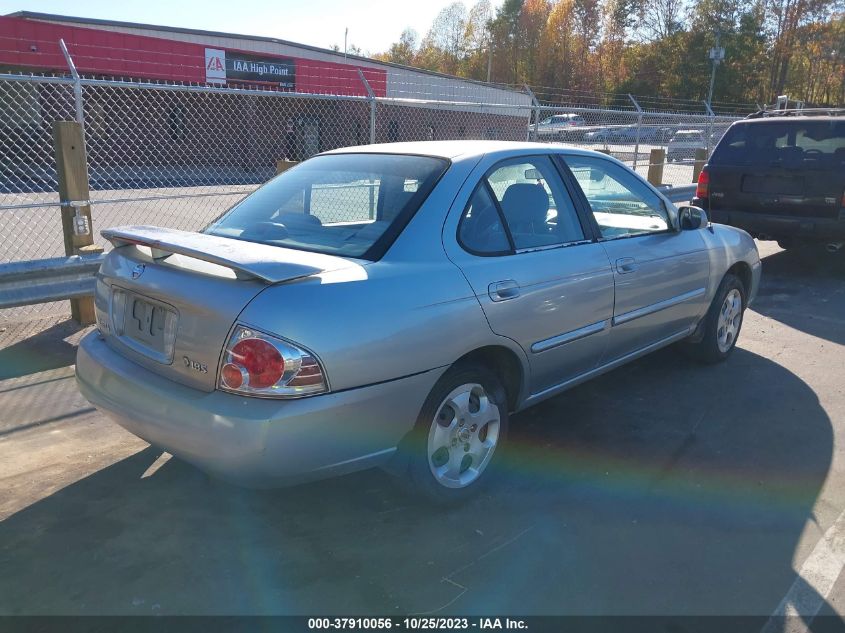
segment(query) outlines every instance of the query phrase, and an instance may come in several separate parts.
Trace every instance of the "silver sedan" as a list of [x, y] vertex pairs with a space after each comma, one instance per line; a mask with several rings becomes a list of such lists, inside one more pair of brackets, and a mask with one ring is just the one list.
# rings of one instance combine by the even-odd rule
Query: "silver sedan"
[[530, 143], [446, 141], [375, 145], [342, 149], [315, 156], [270, 181], [198, 234], [139, 225], [103, 231], [114, 246], [98, 275], [96, 298], [98, 329], [81, 341], [76, 368], [81, 393], [129, 431], [216, 476], [251, 486], [270, 486], [330, 476], [379, 465], [408, 477], [425, 494], [445, 502], [461, 499], [492, 479], [506, 449], [509, 415], [650, 352], [675, 343], [691, 357], [707, 362], [725, 361], [736, 344], [744, 312], [758, 289], [761, 265], [754, 242], [744, 231], [709, 223], [702, 209], [676, 206], [623, 164], [601, 153]]

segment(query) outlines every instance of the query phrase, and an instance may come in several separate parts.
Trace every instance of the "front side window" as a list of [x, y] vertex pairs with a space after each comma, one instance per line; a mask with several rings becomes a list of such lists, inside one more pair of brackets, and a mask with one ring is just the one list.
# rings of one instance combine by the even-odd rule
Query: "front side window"
[[459, 228], [459, 241], [469, 250], [478, 254], [495, 254], [565, 244], [584, 240], [584, 234], [572, 202], [554, 166], [547, 156], [506, 160], [496, 165], [479, 184], [463, 214]]
[[386, 240], [392, 241], [425, 199], [448, 166], [448, 161], [430, 157], [390, 154], [361, 154], [327, 154], [310, 159], [276, 177], [247, 197], [205, 230], [210, 234], [298, 249], [353, 257], [378, 258]]
[[609, 239], [667, 231], [670, 227], [669, 218], [661, 198], [626, 168], [608, 160], [577, 156], [567, 156], [565, 160], [588, 201], [603, 238]]

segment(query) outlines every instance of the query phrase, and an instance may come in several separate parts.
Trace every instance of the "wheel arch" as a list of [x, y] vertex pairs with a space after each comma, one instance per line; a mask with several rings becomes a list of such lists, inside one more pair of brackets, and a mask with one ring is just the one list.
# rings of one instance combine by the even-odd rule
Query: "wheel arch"
[[456, 360], [453, 366], [461, 364], [478, 363], [486, 367], [498, 377], [506, 391], [509, 411], [515, 411], [524, 397], [526, 382], [526, 369], [518, 355], [511, 349], [503, 345], [487, 345], [468, 352]]
[[744, 261], [738, 261], [731, 266], [726, 272], [725, 275], [732, 274], [740, 280], [743, 285], [745, 293], [744, 299], [747, 305], [752, 290], [753, 276], [751, 266]]

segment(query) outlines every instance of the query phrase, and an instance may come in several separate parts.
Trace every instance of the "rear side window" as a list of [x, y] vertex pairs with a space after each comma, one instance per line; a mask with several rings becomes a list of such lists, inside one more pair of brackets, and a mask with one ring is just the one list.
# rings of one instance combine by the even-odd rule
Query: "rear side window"
[[806, 120], [785, 120], [752, 122], [733, 125], [727, 132], [710, 158], [710, 164], [720, 164], [762, 166], [779, 166], [809, 169], [841, 169], [845, 164], [845, 120]]
[[546, 156], [528, 159], [513, 159], [499, 164], [486, 178], [496, 197], [507, 223], [517, 250], [567, 243], [583, 240], [584, 234], [579, 222], [571, 199], [565, 190], [555, 168]]
[[572, 202], [555, 167], [546, 155], [506, 160], [499, 163], [481, 180], [463, 214], [458, 231], [459, 242], [468, 250], [476, 254], [489, 255], [568, 244], [585, 240], [585, 235]]

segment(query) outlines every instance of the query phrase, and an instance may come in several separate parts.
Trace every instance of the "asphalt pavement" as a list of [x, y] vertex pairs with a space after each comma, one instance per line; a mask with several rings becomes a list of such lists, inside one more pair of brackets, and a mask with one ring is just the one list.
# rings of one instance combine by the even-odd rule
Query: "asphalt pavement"
[[7, 326], [0, 343], [0, 614], [532, 614], [767, 615], [775, 613], [845, 614], [845, 254], [832, 255], [816, 250], [782, 251], [771, 243], [760, 243], [765, 267], [760, 297], [747, 314], [737, 350], [725, 364], [701, 367], [667, 348], [514, 416], [505, 474], [497, 485], [463, 506], [444, 510], [421, 501], [378, 470], [276, 491], [248, 491], [221, 484], [125, 432], [95, 410], [77, 393], [73, 377], [73, 351], [81, 331], [58, 319], [38, 326]]

